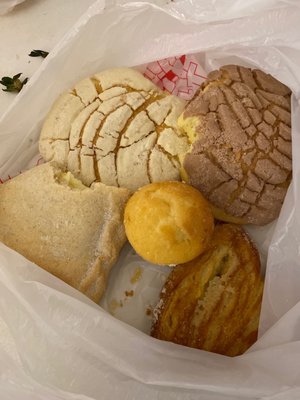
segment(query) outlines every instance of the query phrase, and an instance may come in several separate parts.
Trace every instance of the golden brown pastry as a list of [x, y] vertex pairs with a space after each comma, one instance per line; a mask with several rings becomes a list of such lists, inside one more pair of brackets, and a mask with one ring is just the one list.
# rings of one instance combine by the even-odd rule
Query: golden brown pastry
[[123, 213], [126, 202], [129, 196], [129, 191], [96, 183], [89, 189], [72, 176], [70, 172], [66, 173], [53, 164], [47, 163], [34, 168], [0, 185], [0, 241], [20, 253], [28, 259], [82, 292], [95, 301], [99, 301], [105, 289], [106, 281], [111, 268], [116, 261], [119, 253], [126, 240], [123, 222]]
[[167, 180], [180, 180], [180, 163], [178, 159], [179, 155], [187, 151], [188, 143], [186, 136], [177, 130], [177, 120], [183, 109], [185, 102], [174, 96], [162, 91], [136, 70], [127, 68], [117, 68], [104, 71], [81, 81], [75, 85], [74, 89], [61, 95], [54, 104], [47, 117], [43, 126], [40, 138], [40, 152], [46, 161], [54, 161], [70, 171], [86, 185], [90, 186], [95, 181], [114, 186], [126, 187], [133, 191], [142, 186], [151, 182]]
[[243, 353], [256, 341], [263, 289], [263, 284], [260, 275], [260, 265], [259, 254], [245, 233], [239, 226], [231, 224], [216, 225], [209, 249], [203, 255], [188, 263], [175, 267], [168, 278], [161, 293], [161, 299], [155, 312], [156, 318], [153, 324], [151, 335], [157, 338], [191, 347], [231, 356], [235, 356]]
[[207, 80], [187, 106], [179, 119], [178, 124], [187, 134], [191, 143], [191, 149], [182, 160], [183, 166], [183, 178], [189, 183], [199, 189], [214, 207], [216, 218], [237, 223], [267, 224], [278, 216], [291, 178], [292, 165], [291, 130], [291, 90], [272, 76], [260, 71], [229, 64], [209, 74]]
[[199, 191], [189, 185], [179, 182], [156, 182], [141, 188], [131, 197], [126, 206], [124, 220], [126, 233], [129, 241], [137, 253], [146, 260], [158, 264], [176, 264], [186, 262], [196, 257], [206, 249], [211, 238], [214, 227], [213, 215], [208, 204]]

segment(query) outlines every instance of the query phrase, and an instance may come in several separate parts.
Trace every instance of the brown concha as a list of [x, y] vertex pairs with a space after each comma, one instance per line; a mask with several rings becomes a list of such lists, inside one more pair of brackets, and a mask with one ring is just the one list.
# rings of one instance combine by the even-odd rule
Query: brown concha
[[179, 124], [188, 135], [192, 143], [191, 149], [184, 158], [183, 165], [189, 183], [198, 188], [214, 206], [222, 210], [228, 215], [238, 218], [241, 222], [262, 225], [273, 221], [278, 215], [291, 179], [292, 163], [291, 130], [291, 92], [289, 88], [271, 76], [259, 70], [229, 64], [209, 74], [207, 80], [187, 106], [179, 120]]

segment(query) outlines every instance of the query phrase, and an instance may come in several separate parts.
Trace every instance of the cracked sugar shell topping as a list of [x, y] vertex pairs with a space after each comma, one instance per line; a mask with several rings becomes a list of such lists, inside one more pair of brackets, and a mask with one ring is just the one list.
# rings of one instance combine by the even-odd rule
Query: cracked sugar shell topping
[[180, 180], [179, 156], [188, 150], [188, 141], [185, 135], [180, 133], [177, 127], [177, 120], [183, 109], [184, 105], [183, 101], [162, 91], [136, 70], [125, 68], [107, 70], [79, 82], [72, 90], [61, 95], [59, 99], [55, 102], [46, 119], [40, 136], [40, 152], [46, 161], [53, 160], [71, 172], [87, 186], [97, 181], [114, 186], [126, 187], [133, 191], [151, 182], [166, 180]]
[[292, 165], [291, 128], [291, 92], [289, 88], [271, 76], [261, 71], [233, 65], [229, 65], [209, 74], [208, 79], [189, 103], [177, 123], [186, 133], [192, 146], [183, 160], [184, 174], [189, 183], [199, 189], [210, 202], [229, 216], [237, 217], [241, 222], [262, 225], [270, 222], [278, 216], [291, 178]]

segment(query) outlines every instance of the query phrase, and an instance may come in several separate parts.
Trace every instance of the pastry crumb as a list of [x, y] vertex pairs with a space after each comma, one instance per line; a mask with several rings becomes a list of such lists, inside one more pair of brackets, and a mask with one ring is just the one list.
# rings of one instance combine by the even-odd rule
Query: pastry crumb
[[131, 283], [134, 284], [138, 282], [141, 277], [143, 271], [141, 267], [139, 265], [135, 270], [133, 275], [130, 280]]
[[113, 315], [114, 315], [114, 314], [118, 308], [119, 308], [123, 307], [123, 301], [121, 300], [117, 301], [119, 300], [113, 299], [110, 303], [108, 308], [110, 313]]
[[153, 307], [150, 305], [149, 305], [146, 310], [146, 312], [145, 312], [147, 316], [152, 317], [153, 315]]
[[125, 293], [126, 297], [133, 297], [134, 295], [134, 291], [132, 290], [127, 291], [126, 289]]

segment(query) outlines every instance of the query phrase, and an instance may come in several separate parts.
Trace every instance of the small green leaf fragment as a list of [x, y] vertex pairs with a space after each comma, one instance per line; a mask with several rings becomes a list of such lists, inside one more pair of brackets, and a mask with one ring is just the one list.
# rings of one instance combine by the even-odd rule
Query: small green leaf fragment
[[41, 50], [32, 50], [29, 55], [31, 57], [39, 57], [46, 58], [49, 53], [49, 52]]
[[0, 83], [1, 85], [5, 86], [5, 89], [2, 89], [3, 91], [8, 92], [20, 92], [20, 91], [25, 84], [27, 83], [28, 79], [29, 78], [26, 78], [22, 81], [19, 79], [22, 74], [20, 73], [18, 73], [11, 78], [6, 76], [1, 78]]
[[15, 80], [19, 79], [21, 75], [21, 73], [17, 73], [19, 74], [14, 75], [12, 79]]

